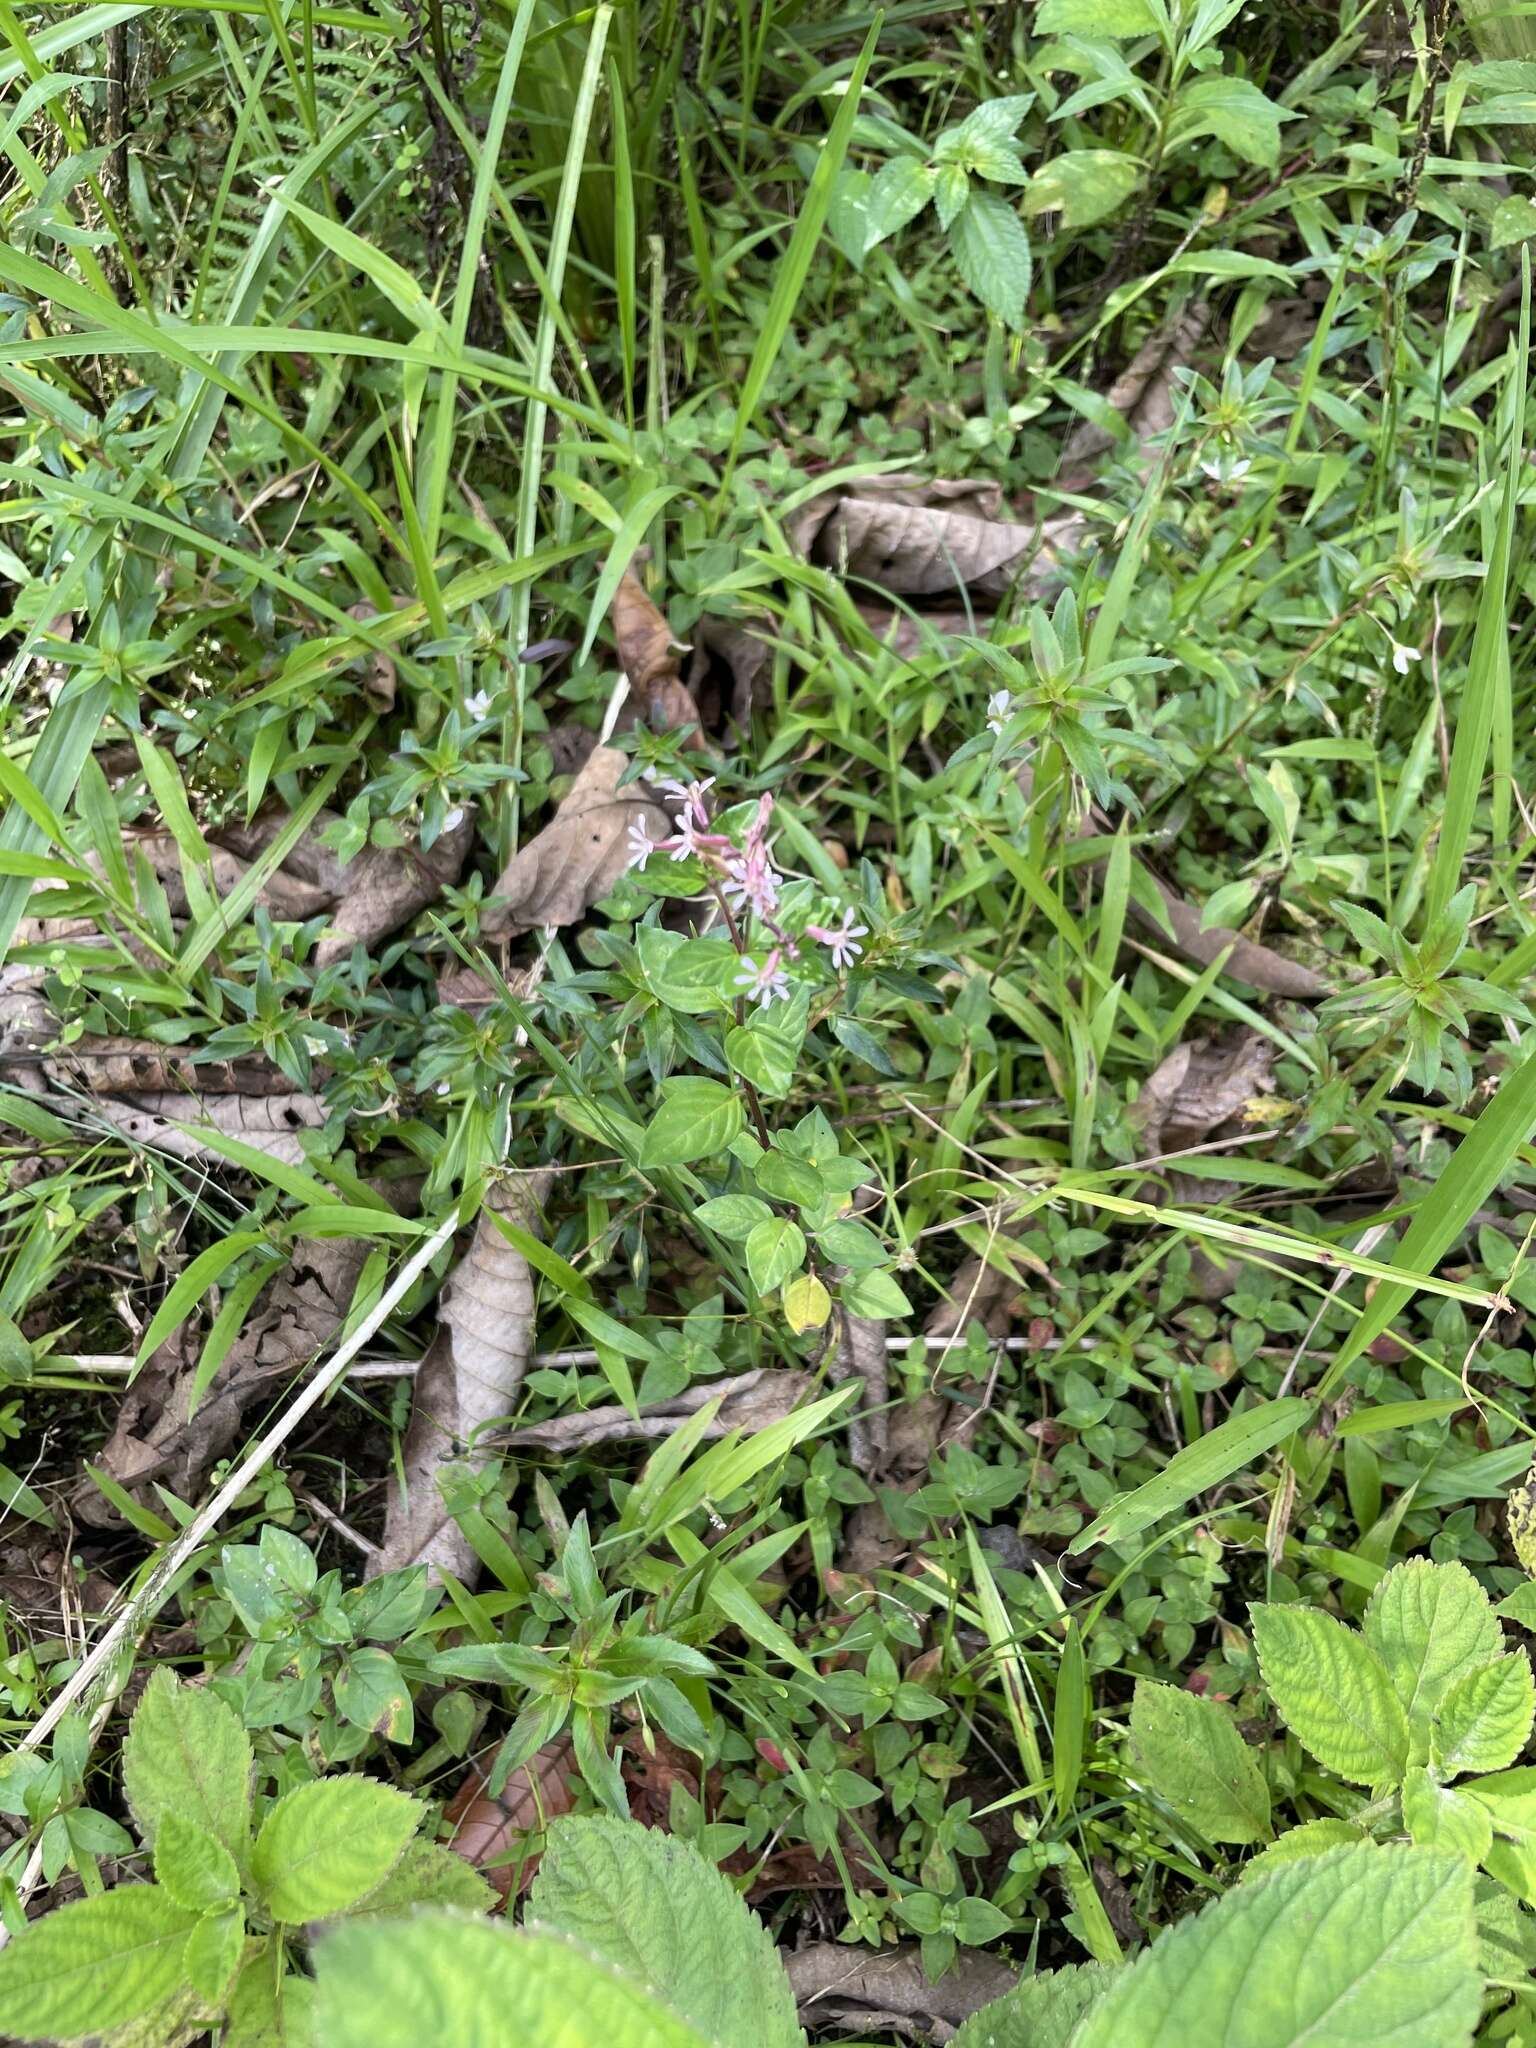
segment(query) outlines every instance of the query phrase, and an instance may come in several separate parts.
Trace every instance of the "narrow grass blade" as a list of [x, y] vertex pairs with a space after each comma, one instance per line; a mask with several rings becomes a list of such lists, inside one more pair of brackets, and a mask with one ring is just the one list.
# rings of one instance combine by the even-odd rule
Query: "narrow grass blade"
[[1197, 1442], [1176, 1453], [1162, 1473], [1111, 1504], [1072, 1540], [1067, 1554], [1075, 1554], [1099, 1544], [1123, 1544], [1197, 1494], [1203, 1493], [1244, 1467], [1299, 1428], [1314, 1408], [1311, 1400], [1294, 1396], [1264, 1403], [1226, 1421]]

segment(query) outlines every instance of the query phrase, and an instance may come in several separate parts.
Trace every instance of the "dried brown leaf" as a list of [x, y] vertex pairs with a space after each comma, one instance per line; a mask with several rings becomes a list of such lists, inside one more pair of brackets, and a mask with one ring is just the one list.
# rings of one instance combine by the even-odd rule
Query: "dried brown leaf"
[[[398, 679], [396, 665], [386, 652], [369, 649], [366, 654], [366, 666], [363, 681], [363, 693], [371, 708], [381, 713], [391, 710], [395, 703]], [[376, 613], [370, 603], [360, 602], [348, 608], [348, 616], [361, 623], [374, 624], [387, 615]], [[411, 600], [397, 592], [391, 600], [395, 611], [409, 607]]]
[[506, 1417], [514, 1406], [533, 1351], [535, 1291], [528, 1263], [497, 1227], [497, 1215], [525, 1231], [534, 1231], [553, 1176], [546, 1170], [512, 1175], [488, 1193], [469, 1248], [445, 1284], [439, 1310], [439, 1327], [415, 1376], [412, 1418], [402, 1447], [406, 1490], [391, 1489], [383, 1545], [367, 1564], [368, 1577], [424, 1562], [434, 1574], [445, 1569], [472, 1585], [479, 1572], [479, 1559], [447, 1509], [437, 1480], [452, 1465], [480, 1469], [491, 1455], [482, 1439], [487, 1425]]
[[[356, 1240], [321, 1240], [298, 1245], [292, 1262], [269, 1282], [201, 1403], [189, 1417], [190, 1392], [200, 1341], [189, 1326], [158, 1349], [122, 1396], [112, 1433], [97, 1462], [122, 1485], [155, 1503], [149, 1482], [160, 1479], [184, 1501], [196, 1498], [209, 1467], [235, 1443], [246, 1407], [273, 1389], [274, 1381], [310, 1362], [335, 1336], [348, 1310], [369, 1247]], [[86, 1476], [76, 1491], [75, 1512], [97, 1527], [119, 1527], [119, 1516]]]
[[[1106, 404], [1122, 418], [1133, 442], [1142, 445], [1172, 425], [1179, 400], [1175, 374], [1190, 363], [1210, 324], [1209, 307], [1198, 301], [1175, 312], [1147, 338], [1106, 395]], [[1083, 419], [1073, 428], [1062, 449], [1062, 483], [1072, 489], [1090, 478], [1098, 461], [1122, 440], [1122, 436], [1097, 421]]]
[[982, 596], [1033, 596], [1053, 586], [1058, 578], [1060, 559], [1080, 546], [1084, 522], [1079, 514], [1027, 523], [1005, 517], [1001, 492], [996, 483], [960, 479], [931, 481], [907, 474], [863, 479], [811, 501], [791, 522], [790, 539], [800, 553], [841, 576], [905, 596], [952, 596], [965, 589]]
[[719, 1398], [721, 1407], [704, 1431], [705, 1438], [717, 1438], [737, 1429], [748, 1435], [787, 1415], [809, 1395], [813, 1383], [809, 1374], [791, 1370], [758, 1368], [727, 1380], [696, 1384], [663, 1403], [644, 1409], [638, 1417], [619, 1405], [572, 1413], [514, 1431], [498, 1440], [508, 1448], [575, 1452], [607, 1443], [664, 1439], [673, 1434], [684, 1420], [711, 1401]]
[[837, 1345], [829, 1361], [829, 1376], [834, 1385], [858, 1379], [863, 1390], [859, 1401], [851, 1411], [846, 1411], [849, 1453], [853, 1466], [865, 1479], [886, 1477], [890, 1450], [889, 1380], [884, 1324], [867, 1318], [846, 1314], [841, 1319]]
[[1272, 1042], [1255, 1031], [1243, 1030], [1223, 1039], [1186, 1041], [1173, 1049], [1148, 1078], [1131, 1110], [1132, 1121], [1140, 1128], [1145, 1155], [1192, 1147], [1244, 1112], [1249, 1104], [1272, 1087], [1271, 1074], [1277, 1051]]
[[550, 823], [515, 854], [496, 884], [495, 901], [481, 921], [484, 931], [513, 935], [536, 927], [563, 926], [576, 921], [614, 889], [627, 867], [630, 850], [627, 835], [632, 822], [643, 821], [652, 839], [669, 835], [673, 825], [667, 812], [636, 782], [618, 787], [629, 758], [612, 747], [598, 745], [584, 765]]
[[[1225, 927], [1202, 929], [1200, 913], [1154, 874], [1150, 877], [1165, 906], [1176, 950], [1205, 967], [1231, 948], [1222, 973], [1269, 994], [1300, 1001], [1317, 1001], [1328, 994], [1328, 984], [1319, 973]], [[1154, 916], [1133, 897], [1130, 909], [1138, 921], [1162, 940], [1168, 936]]]
[[1017, 1970], [978, 1950], [961, 1949], [939, 1980], [929, 1983], [918, 1943], [903, 1942], [875, 1951], [838, 1943], [818, 1943], [783, 1956], [802, 2019], [812, 2028], [855, 2020], [863, 2031], [870, 2025], [867, 2015], [892, 2015], [954, 2027], [988, 2003], [1012, 1990], [1018, 1982]]
[[615, 594], [610, 615], [614, 631], [619, 665], [629, 683], [629, 705], [653, 732], [674, 731], [684, 737], [700, 723], [696, 704], [680, 676], [680, 656], [690, 650], [674, 638], [665, 618], [634, 575], [626, 571]]
[[528, 1762], [512, 1772], [499, 1796], [492, 1797], [487, 1788], [499, 1744], [491, 1745], [472, 1761], [469, 1772], [444, 1813], [453, 1833], [447, 1845], [481, 1872], [506, 1901], [515, 1887], [526, 1891], [538, 1866], [536, 1853], [517, 1861], [517, 1849], [549, 1820], [570, 1812], [575, 1805], [573, 1744], [565, 1734], [540, 1748]]
[[327, 1119], [326, 1105], [314, 1096], [293, 1091], [278, 1095], [162, 1093], [157, 1092], [96, 1096], [93, 1111], [128, 1137], [188, 1161], [210, 1161], [223, 1158], [191, 1132], [176, 1125], [204, 1126], [231, 1136], [284, 1164], [301, 1165], [305, 1156], [296, 1133], [320, 1127]]

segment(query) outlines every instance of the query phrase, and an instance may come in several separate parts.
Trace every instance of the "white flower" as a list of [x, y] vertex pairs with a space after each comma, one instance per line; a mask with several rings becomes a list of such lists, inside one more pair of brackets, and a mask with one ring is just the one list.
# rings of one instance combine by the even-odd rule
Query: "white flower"
[[656, 851], [658, 842], [651, 840], [647, 819], [643, 815], [632, 820], [627, 828], [630, 848], [627, 866], [631, 868], [644, 868], [651, 854]]
[[1419, 650], [1397, 642], [1393, 639], [1391, 643], [1392, 649], [1392, 667], [1400, 675], [1407, 675], [1411, 664], [1417, 662], [1421, 657]]
[[466, 814], [465, 809], [461, 806], [455, 806], [448, 811], [443, 822], [443, 829], [448, 832], [456, 831], [464, 821]]
[[987, 727], [995, 734], [1000, 734], [1012, 711], [1013, 704], [1012, 694], [1006, 690], [1000, 689], [991, 695], [987, 701]]
[[791, 992], [790, 980], [782, 965], [782, 949], [776, 947], [767, 955], [761, 969], [750, 956], [741, 956], [740, 966], [749, 971], [735, 977], [734, 986], [747, 990], [749, 999], [766, 1008], [775, 1001], [787, 998]]
[[465, 698], [463, 708], [466, 715], [473, 720], [480, 720], [488, 715], [492, 699], [490, 693], [482, 690]]
[[862, 954], [863, 948], [855, 941], [868, 934], [868, 927], [853, 922], [855, 912], [849, 909], [844, 911], [840, 927], [828, 929], [814, 925], [807, 925], [806, 934], [830, 949], [834, 968], [841, 969], [851, 967], [855, 958]]

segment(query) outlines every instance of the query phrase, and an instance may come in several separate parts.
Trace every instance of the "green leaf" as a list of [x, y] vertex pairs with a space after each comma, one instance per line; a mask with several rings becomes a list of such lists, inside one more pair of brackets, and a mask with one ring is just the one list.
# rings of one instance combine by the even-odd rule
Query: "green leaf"
[[1148, 0], [1041, 0], [1033, 24], [1036, 35], [1079, 35], [1091, 38], [1125, 39], [1158, 32], [1159, 22]]
[[1303, 1823], [1287, 1830], [1242, 1867], [1241, 1881], [1246, 1883], [1257, 1875], [1302, 1858], [1314, 1857], [1331, 1848], [1362, 1843], [1363, 1836], [1359, 1828], [1344, 1820], [1328, 1817]]
[[745, 1255], [750, 1275], [759, 1294], [769, 1294], [802, 1266], [806, 1248], [806, 1240], [799, 1226], [788, 1218], [771, 1217], [753, 1228], [745, 1242]]
[[346, 1911], [349, 1921], [371, 1914], [395, 1914], [419, 1904], [457, 1907], [470, 1912], [487, 1912], [496, 1900], [496, 1892], [463, 1857], [443, 1845], [418, 1838], [411, 1840], [386, 1879]]
[[152, 1847], [161, 1818], [172, 1811], [208, 1833], [239, 1862], [245, 1854], [250, 1830], [250, 1781], [253, 1759], [250, 1741], [233, 1709], [204, 1689], [182, 1685], [163, 1664], [154, 1672], [135, 1711], [122, 1754], [123, 1787], [141, 1835]]
[[1402, 1821], [1415, 1844], [1463, 1856], [1474, 1865], [1482, 1863], [1492, 1843], [1492, 1822], [1487, 1808], [1469, 1794], [1438, 1783], [1423, 1766], [1415, 1766], [1405, 1779], [1402, 1791]]
[[[230, 2003], [229, 2020], [220, 2048], [318, 2048], [319, 2040], [313, 2026], [314, 1983], [306, 1977], [290, 1974], [278, 1981], [274, 1976], [273, 1963], [269, 1950], [256, 1954], [238, 1977]], [[384, 2048], [381, 2040], [374, 2048]]]
[[1287, 1725], [1317, 1760], [1346, 1779], [1373, 1787], [1395, 1785], [1402, 1780], [1409, 1760], [1408, 1722], [1385, 1665], [1362, 1637], [1322, 1611], [1295, 1605], [1260, 1604], [1249, 1607], [1254, 1639], [1264, 1682]]
[[598, 1817], [554, 1821], [530, 1896], [529, 1918], [574, 1938], [626, 1975], [654, 1988], [670, 2007], [717, 2048], [799, 2048], [802, 2041], [794, 2002], [775, 1944], [730, 1883], [690, 1845], [673, 1835], [622, 1820]]
[[240, 1881], [236, 1863], [222, 1843], [202, 1828], [171, 1810], [161, 1816], [155, 1844], [154, 1859], [156, 1880], [177, 1904], [197, 1913], [226, 1904], [240, 1895]]
[[238, 1907], [207, 1915], [188, 1933], [183, 1957], [185, 1974], [197, 1991], [212, 2005], [221, 2005], [241, 1960], [244, 1947], [245, 1923], [243, 1910]]
[[769, 1204], [754, 1196], [735, 1194], [728, 1194], [708, 1200], [693, 1211], [694, 1219], [730, 1241], [742, 1241], [760, 1224], [771, 1219], [773, 1214]]
[[806, 1330], [824, 1327], [831, 1310], [831, 1298], [823, 1283], [812, 1274], [803, 1274], [784, 1289], [782, 1306], [786, 1322], [793, 1333], [802, 1335]]
[[1240, 2041], [1247, 2048], [1467, 2048], [1481, 2005], [1481, 1978], [1476, 1966], [1472, 1869], [1459, 1859], [1416, 1848], [1361, 1845], [1292, 1863], [1233, 1890], [1207, 1910], [1180, 1923], [1147, 1948], [1091, 2009], [1071, 2048], [1153, 2048], [1153, 2044]]
[[1249, 81], [1223, 74], [1207, 75], [1188, 81], [1177, 94], [1166, 146], [1170, 152], [1208, 134], [1215, 137], [1244, 160], [1274, 171], [1278, 168], [1281, 122], [1298, 117], [1271, 100]]
[[607, 1969], [587, 1951], [554, 1934], [517, 1933], [502, 1925], [429, 1910], [405, 1920], [371, 1919], [344, 1923], [317, 1945], [315, 2039], [327, 2048], [419, 2048], [427, 2042], [454, 2048], [510, 2048], [510, 2044], [557, 2048], [715, 2048], [647, 1989]]
[[338, 1714], [351, 1725], [377, 1732], [393, 1742], [410, 1743], [414, 1733], [414, 1716], [410, 1692], [394, 1658], [381, 1648], [365, 1647], [350, 1651], [334, 1681], [333, 1692]]
[[155, 1885], [129, 1885], [61, 1908], [26, 1926], [0, 1954], [0, 2037], [25, 2042], [73, 2038], [126, 2025], [169, 1997], [183, 1983], [183, 1950], [195, 1917]]
[[1490, 223], [1490, 246], [1495, 249], [1514, 245], [1536, 237], [1536, 205], [1526, 198], [1518, 196], [1510, 196], [1503, 199], [1495, 206]]
[[1097, 1543], [1123, 1544], [1194, 1496], [1220, 1483], [1299, 1428], [1311, 1412], [1311, 1403], [1300, 1396], [1262, 1404], [1233, 1417], [1174, 1455], [1163, 1472], [1113, 1503], [1071, 1541], [1067, 1554], [1077, 1553]]
[[962, 278], [987, 309], [1011, 328], [1021, 327], [1032, 276], [1032, 261], [1027, 233], [1013, 205], [995, 193], [972, 189], [951, 230], [951, 249]]
[[1536, 1710], [1536, 1690], [1527, 1656], [1522, 1649], [1466, 1673], [1446, 1692], [1437, 1715], [1433, 1743], [1434, 1762], [1442, 1776], [1500, 1771], [1513, 1763], [1525, 1746]]
[[1141, 1778], [1211, 1842], [1245, 1843], [1264, 1840], [1270, 1832], [1270, 1798], [1256, 1759], [1240, 1735], [1229, 1711], [1218, 1703], [1168, 1684], [1137, 1678], [1129, 1725]]
[[747, 1025], [733, 1027], [727, 1034], [725, 1042], [726, 1056], [733, 1070], [755, 1086], [764, 1095], [775, 1100], [785, 1096], [793, 1082], [801, 1043], [794, 1037], [758, 1020], [773, 1013], [759, 1011]]
[[893, 1319], [911, 1315], [911, 1303], [889, 1271], [876, 1270], [852, 1275], [841, 1283], [839, 1291], [844, 1306], [853, 1314], [873, 1320]]
[[1080, 2019], [1114, 1980], [1117, 1972], [1096, 1962], [1041, 1972], [1025, 1977], [1015, 1990], [979, 2009], [955, 2034], [950, 2048], [1066, 2048]]
[[638, 1163], [644, 1168], [682, 1164], [723, 1152], [744, 1126], [744, 1109], [738, 1093], [721, 1083], [698, 1077], [683, 1077], [666, 1083], [666, 1098], [642, 1136]]
[[288, 1792], [271, 1811], [259, 1833], [252, 1856], [252, 1874], [275, 1920], [296, 1925], [342, 1911], [383, 1881], [423, 1819], [426, 1808], [403, 1793], [361, 1776], [316, 1781]]
[[1364, 1616], [1362, 1633], [1385, 1667], [1406, 1714], [1421, 1757], [1428, 1754], [1429, 1725], [1458, 1674], [1491, 1661], [1503, 1649], [1503, 1634], [1485, 1592], [1465, 1565], [1417, 1559], [1396, 1566], [1378, 1582]]
[[1091, 225], [1114, 214], [1142, 181], [1142, 166], [1135, 158], [1118, 151], [1100, 149], [1067, 150], [1034, 172], [1023, 197], [1023, 211], [1030, 219], [1053, 211], [1061, 214], [1061, 225], [1070, 229]]
[[866, 249], [874, 247], [904, 226], [920, 212], [934, 194], [935, 174], [915, 157], [900, 155], [887, 161], [873, 179], [868, 200]]
[[963, 165], [949, 162], [939, 167], [934, 177], [934, 204], [941, 227], [948, 231], [966, 204], [971, 189], [968, 175]]

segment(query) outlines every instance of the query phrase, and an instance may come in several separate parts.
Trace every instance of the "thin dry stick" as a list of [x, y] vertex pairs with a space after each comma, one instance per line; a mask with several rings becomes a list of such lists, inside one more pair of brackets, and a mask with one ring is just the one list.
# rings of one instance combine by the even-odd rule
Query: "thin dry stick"
[[[309, 1380], [285, 1412], [165, 1552], [143, 1586], [17, 1746], [18, 1753], [40, 1747], [71, 1708], [101, 1684], [119, 1647], [148, 1623], [167, 1594], [177, 1573], [294, 1429], [342, 1377], [354, 1357], [385, 1322], [422, 1271], [453, 1236], [461, 1223], [456, 1211], [451, 1213], [416, 1251], [353, 1334], [342, 1342], [328, 1365]], [[41, 1852], [35, 1849], [20, 1886], [23, 1903], [41, 1875]], [[10, 1936], [0, 1923], [0, 1948]]]

